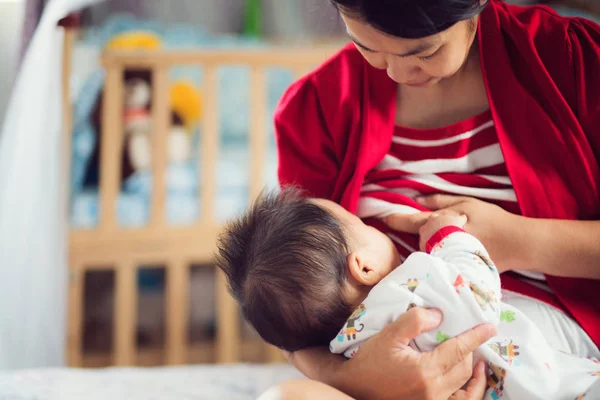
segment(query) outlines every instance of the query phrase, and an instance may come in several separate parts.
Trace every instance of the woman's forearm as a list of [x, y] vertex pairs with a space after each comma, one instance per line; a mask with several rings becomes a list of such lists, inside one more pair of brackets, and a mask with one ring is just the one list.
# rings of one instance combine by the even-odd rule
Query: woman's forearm
[[513, 269], [537, 271], [549, 275], [578, 278], [600, 279], [600, 221], [573, 221], [524, 218], [519, 221], [518, 233], [514, 238], [513, 245], [518, 248], [511, 264]]

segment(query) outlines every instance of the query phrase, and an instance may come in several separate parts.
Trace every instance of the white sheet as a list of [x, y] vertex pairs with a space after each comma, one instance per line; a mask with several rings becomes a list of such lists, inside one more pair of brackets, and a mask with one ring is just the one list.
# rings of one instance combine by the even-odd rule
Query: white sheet
[[145, 369], [140, 368], [122, 369], [90, 370], [59, 369], [18, 371], [10, 373], [0, 373], [0, 395], [1, 399], [22, 400], [30, 399], [43, 400], [150, 400], [157, 399], [180, 400], [254, 400], [271, 386], [289, 379], [299, 379], [303, 376], [288, 365], [250, 365], [242, 364], [233, 366], [197, 366]]

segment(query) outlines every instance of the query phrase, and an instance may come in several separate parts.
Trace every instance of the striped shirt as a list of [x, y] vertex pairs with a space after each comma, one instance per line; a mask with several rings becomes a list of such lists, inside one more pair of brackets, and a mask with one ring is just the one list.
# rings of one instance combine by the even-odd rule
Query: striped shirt
[[477, 116], [443, 128], [422, 130], [396, 126], [390, 150], [384, 158], [365, 178], [361, 192], [358, 215], [388, 234], [397, 245], [403, 259], [418, 249], [418, 238], [414, 235], [392, 231], [371, 217], [382, 217], [386, 213], [414, 213], [426, 210], [414, 200], [416, 196], [440, 193], [469, 196], [488, 201], [501, 206], [508, 211], [519, 214], [520, 210], [506, 167], [490, 110]]

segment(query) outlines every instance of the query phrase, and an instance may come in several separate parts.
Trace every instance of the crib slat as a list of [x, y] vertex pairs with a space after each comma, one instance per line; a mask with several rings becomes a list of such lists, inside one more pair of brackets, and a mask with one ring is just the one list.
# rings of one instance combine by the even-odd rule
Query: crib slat
[[272, 65], [284, 67], [293, 67], [297, 65], [318, 65], [332, 55], [339, 51], [340, 47], [346, 43], [345, 39], [339, 43], [329, 43], [320, 45], [300, 46], [294, 46], [293, 48], [275, 47], [264, 51], [252, 49], [216, 50], [171, 50], [155, 52], [123, 51], [108, 52], [103, 55], [103, 59], [109, 62], [116, 61], [133, 68], [146, 68], [156, 65], [195, 65], [199, 64], [224, 65], [228, 64], [245, 65], [249, 64], [256, 65]]
[[267, 343], [265, 343], [266, 349], [266, 359], [267, 363], [275, 364], [282, 363], [287, 363], [287, 361], [283, 355], [280, 349]]
[[189, 317], [189, 278], [190, 272], [189, 265], [180, 259], [167, 264], [167, 319], [167, 364], [172, 365], [178, 365], [187, 363], [187, 353], [188, 349], [187, 340], [187, 329]]
[[216, 359], [217, 363], [234, 363], [240, 361], [241, 341], [241, 335], [240, 324], [237, 305], [228, 290], [226, 278], [224, 274], [221, 270], [217, 270], [216, 288], [217, 294], [217, 354]]
[[204, 72], [204, 94], [205, 102], [203, 116], [204, 122], [203, 131], [201, 135], [200, 156], [200, 169], [202, 173], [200, 188], [201, 192], [200, 196], [202, 205], [200, 223], [203, 224], [209, 224], [214, 223], [215, 201], [216, 190], [215, 189], [215, 179], [218, 155], [219, 131], [219, 113], [218, 100], [219, 98], [217, 69], [212, 65], [206, 65]]
[[136, 357], [136, 336], [135, 331], [137, 323], [137, 288], [136, 281], [137, 267], [132, 261], [123, 261], [116, 266], [116, 278], [115, 293], [114, 314], [115, 316], [113, 338], [114, 336], [114, 364], [117, 366], [130, 366], [134, 365]]
[[69, 212], [69, 199], [71, 176], [72, 142], [72, 125], [73, 121], [72, 114], [72, 105], [70, 97], [70, 84], [72, 55], [76, 32], [74, 29], [68, 27], [64, 29], [62, 67], [62, 116], [63, 138], [63, 145], [61, 158], [62, 162], [62, 183], [63, 187], [61, 192], [64, 197], [64, 207], [65, 217], [68, 218]]
[[68, 306], [67, 359], [68, 367], [78, 368], [83, 366], [83, 356], [82, 339], [83, 335], [82, 322], [83, 318], [84, 288], [84, 277], [85, 272], [84, 268], [69, 268]]
[[250, 199], [253, 200], [259, 195], [264, 185], [264, 166], [266, 162], [267, 132], [266, 117], [267, 119], [267, 96], [266, 92], [267, 84], [266, 72], [264, 68], [254, 66], [251, 73], [250, 112], [251, 117], [250, 136]]
[[165, 204], [166, 200], [165, 179], [165, 170], [167, 165], [168, 137], [170, 128], [169, 95], [168, 69], [165, 65], [153, 68], [153, 105], [152, 114], [154, 126], [154, 131], [152, 139], [152, 171], [153, 175], [152, 196], [152, 208], [151, 227], [156, 228], [164, 227], [165, 222]]
[[123, 67], [116, 64], [107, 64], [106, 78], [102, 109], [102, 133], [100, 175], [100, 217], [99, 230], [110, 231], [116, 227], [116, 202], [119, 191], [121, 164], [121, 156], [123, 136], [122, 112], [123, 108]]

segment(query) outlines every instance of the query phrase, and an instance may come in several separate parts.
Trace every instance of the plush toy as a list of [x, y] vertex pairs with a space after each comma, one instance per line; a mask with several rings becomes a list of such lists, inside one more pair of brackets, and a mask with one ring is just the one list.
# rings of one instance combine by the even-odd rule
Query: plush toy
[[[123, 179], [127, 178], [130, 173], [149, 169], [152, 165], [152, 137], [154, 133], [154, 125], [152, 119], [152, 75], [150, 70], [127, 70], [125, 74], [125, 82], [123, 120], [125, 137], [123, 165], [125, 169]], [[192, 136], [201, 115], [201, 101], [200, 94], [193, 84], [183, 80], [172, 83], [169, 92], [169, 103], [171, 114], [171, 124], [167, 140], [167, 164], [187, 162], [192, 154]], [[158, 50], [162, 45], [160, 38], [152, 33], [141, 31], [134, 31], [121, 34], [110, 40], [106, 46], [106, 50]]]
[[[121, 181], [126, 180], [132, 173], [149, 169], [152, 164], [152, 138], [154, 131], [152, 120], [152, 73], [150, 69], [127, 70], [123, 73], [125, 82], [123, 115], [124, 131], [124, 142], [122, 160]], [[180, 79], [170, 85], [168, 103], [170, 107], [170, 117], [171, 125], [167, 140], [167, 164], [180, 163], [189, 160], [192, 154], [192, 136], [201, 117], [201, 94], [192, 83]], [[154, 51], [162, 47], [161, 38], [151, 32], [135, 31], [121, 34], [110, 40], [105, 48], [111, 51], [119, 50]], [[98, 186], [99, 156], [103, 134], [101, 117], [102, 93], [97, 100], [93, 112], [92, 121], [99, 138], [86, 171], [85, 186]]]
[[124, 114], [123, 118], [125, 138], [125, 144], [132, 167], [137, 171], [146, 169], [151, 166], [151, 146], [152, 122], [149, 109], [151, 97], [151, 88], [148, 82], [138, 78], [128, 80], [125, 84]]
[[159, 36], [151, 32], [143, 31], [129, 31], [120, 34], [109, 40], [105, 46], [106, 50], [155, 50], [162, 47], [162, 41]]
[[[135, 171], [145, 170], [151, 167], [151, 160], [153, 127], [150, 110], [151, 100], [151, 86], [145, 81], [138, 78], [127, 80], [124, 95], [124, 119], [125, 141], [130, 163]], [[169, 104], [173, 115], [171, 128], [168, 133], [167, 144], [167, 162], [170, 164], [188, 161], [192, 153], [192, 134], [201, 115], [201, 101], [200, 96], [191, 83], [184, 81], [178, 81], [172, 85], [170, 91]]]
[[191, 157], [192, 143], [192, 135], [196, 126], [202, 115], [202, 105], [201, 96], [192, 83], [183, 80], [173, 83], [170, 89], [170, 104], [173, 112], [181, 122], [173, 124], [168, 139], [168, 159], [173, 163], [186, 161]]

